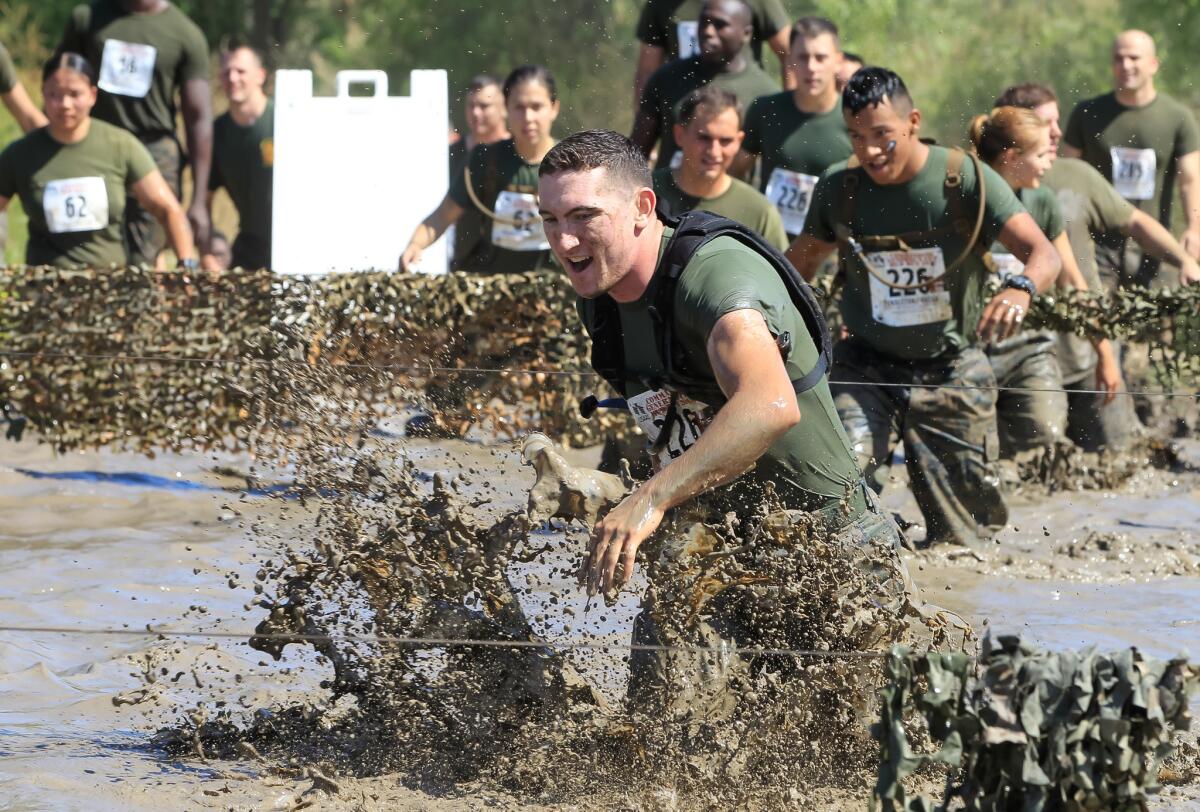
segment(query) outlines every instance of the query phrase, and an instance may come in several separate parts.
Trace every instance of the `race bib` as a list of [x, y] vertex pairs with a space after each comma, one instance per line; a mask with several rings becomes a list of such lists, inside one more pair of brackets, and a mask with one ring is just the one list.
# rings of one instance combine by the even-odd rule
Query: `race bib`
[[498, 196], [495, 207], [496, 218], [493, 222], [492, 233], [492, 242], [497, 246], [516, 251], [541, 251], [549, 249], [539, 214], [536, 196], [532, 194], [503, 191]]
[[699, 54], [698, 21], [677, 22], [677, 29], [678, 59], [688, 59]]
[[55, 234], [94, 231], [107, 227], [109, 222], [109, 210], [107, 188], [103, 179], [98, 176], [50, 181], [43, 192], [43, 208], [48, 230]]
[[[947, 321], [953, 316], [949, 293], [944, 286], [945, 266], [943, 253], [940, 247], [913, 250], [873, 252], [866, 257], [875, 272], [869, 279], [873, 318], [879, 323], [893, 327], [907, 327]], [[910, 287], [921, 283], [933, 283], [926, 287]]]
[[[707, 405], [680, 395], [675, 404], [676, 419], [672, 420], [665, 446], [657, 455], [659, 466], [664, 467], [679, 457], [696, 442], [713, 419], [713, 413]], [[648, 438], [651, 446], [656, 444], [667, 421], [667, 415], [671, 407], [671, 393], [664, 390], [651, 390], [626, 400], [627, 404], [638, 425]]]
[[766, 188], [766, 195], [780, 212], [786, 233], [794, 235], [802, 233], [813, 190], [818, 180], [817, 176], [807, 175], [777, 167], [772, 172]]
[[991, 253], [992, 259], [1001, 282], [1005, 282], [1012, 277], [1024, 274], [1024, 264], [1013, 255], [1008, 253]]
[[1154, 197], [1156, 181], [1156, 153], [1151, 149], [1141, 149], [1117, 147], [1111, 149], [1113, 187], [1126, 200], [1150, 200]]
[[139, 98], [146, 96], [152, 85], [157, 52], [154, 46], [137, 43], [128, 43], [113, 39], [105, 41], [101, 63], [98, 87], [112, 94]]
[[682, 150], [677, 150], [672, 156], [669, 163], [669, 168], [673, 171], [679, 169], [682, 165], [684, 158]]

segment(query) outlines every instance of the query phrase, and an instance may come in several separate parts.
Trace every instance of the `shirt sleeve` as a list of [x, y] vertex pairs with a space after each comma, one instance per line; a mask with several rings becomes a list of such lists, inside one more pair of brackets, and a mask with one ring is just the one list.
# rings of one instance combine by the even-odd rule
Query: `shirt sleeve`
[[1078, 150], [1082, 150], [1084, 145], [1083, 118], [1083, 104], [1080, 103], [1073, 109], [1068, 121], [1067, 127], [1063, 135], [1064, 143]]
[[[483, 175], [486, 170], [486, 155], [489, 145], [481, 144], [473, 148], [464, 164], [470, 171], [472, 186], [476, 196], [482, 198], [484, 191], [482, 185]], [[464, 171], [451, 179], [448, 195], [459, 207], [471, 210], [474, 206], [466, 187], [466, 172], [464, 167]]]
[[1176, 147], [1176, 156], [1183, 156], [1200, 151], [1200, 128], [1197, 123], [1197, 119], [1190, 109], [1184, 108], [1182, 120]]
[[127, 187], [139, 182], [152, 173], [158, 171], [158, 167], [147, 148], [137, 139], [124, 131], [120, 131], [125, 135], [126, 151], [128, 155], [127, 168]]
[[762, 5], [760, 36], [761, 40], [767, 40], [791, 24], [791, 18], [780, 0], [765, 0]]
[[1045, 211], [1045, 221], [1043, 225], [1043, 231], [1049, 240], [1057, 239], [1065, 230], [1065, 223], [1062, 210], [1056, 195], [1043, 185], [1039, 190], [1044, 201]]
[[[985, 164], [982, 165], [986, 196], [983, 226], [983, 233], [980, 238], [984, 245], [989, 245], [996, 241], [1009, 219], [1016, 215], [1027, 211], [1009, 185], [995, 170]], [[973, 177], [969, 188], [964, 188], [967, 201], [979, 201], [978, 180]], [[967, 217], [972, 217], [977, 214], [968, 207]], [[974, 162], [968, 160], [967, 164], [974, 166]]]
[[647, 0], [641, 11], [636, 29], [636, 36], [639, 41], [645, 44], [666, 49], [669, 45], [669, 39], [666, 29], [666, 24], [655, 0]]
[[786, 251], [790, 244], [779, 211], [767, 201], [764, 218], [760, 233], [768, 242], [782, 252]]
[[838, 191], [843, 181], [843, 172], [826, 172], [818, 181], [814, 188], [812, 200], [807, 213], [803, 233], [825, 243], [836, 243], [836, 236], [834, 230], [833, 211]]
[[180, 83], [198, 79], [208, 81], [210, 77], [210, 62], [208, 45], [202, 31], [189, 20], [185, 20], [188, 24], [184, 36], [182, 59], [178, 69]]
[[0, 152], [0, 196], [9, 199], [17, 195], [17, 181], [15, 176], [14, 143]]
[[0, 94], [6, 94], [12, 91], [17, 83], [16, 68], [7, 49], [0, 43]]
[[745, 137], [742, 147], [746, 152], [755, 155], [762, 155], [762, 142], [761, 123], [764, 97], [759, 97], [750, 104], [745, 117]]

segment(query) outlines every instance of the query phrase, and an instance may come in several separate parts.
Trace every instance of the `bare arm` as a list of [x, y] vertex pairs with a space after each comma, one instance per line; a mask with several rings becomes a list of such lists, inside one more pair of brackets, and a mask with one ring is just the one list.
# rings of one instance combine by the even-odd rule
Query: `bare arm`
[[795, 90], [798, 80], [791, 68], [788, 57], [792, 27], [788, 25], [781, 29], [766, 41], [779, 60], [781, 75], [781, 82], [785, 90]]
[[7, 93], [1, 97], [5, 106], [17, 121], [23, 132], [27, 133], [35, 129], [46, 126], [47, 120], [44, 114], [35, 106], [22, 85], [18, 83]]
[[666, 511], [731, 480], [752, 467], [771, 445], [802, 419], [796, 397], [780, 353], [761, 313], [750, 309], [730, 312], [718, 321], [707, 342], [707, 350], [718, 384], [729, 399], [694, 445], [622, 501], [594, 527], [587, 577], [589, 593], [607, 592], [632, 576], [637, 548], [658, 527]]
[[661, 132], [661, 123], [657, 117], [651, 116], [641, 109], [640, 104], [636, 115], [631, 139], [648, 159], [652, 153], [659, 139]]
[[646, 82], [653, 73], [666, 62], [666, 51], [663, 47], [640, 43], [640, 47], [634, 81], [634, 95], [633, 99], [635, 115], [640, 108], [642, 95]]
[[1122, 233], [1135, 240], [1144, 251], [1154, 257], [1180, 267], [1182, 284], [1192, 284], [1200, 282], [1200, 267], [1195, 259], [1188, 255], [1182, 246], [1161, 223], [1141, 210], [1135, 209], [1129, 222], [1119, 228]]
[[807, 281], [811, 282], [818, 270], [827, 258], [836, 248], [836, 244], [823, 242], [807, 234], [800, 234], [787, 250], [786, 257], [802, 276]]
[[152, 214], [166, 229], [171, 247], [179, 260], [194, 258], [196, 252], [191, 229], [183, 209], [164, 179], [161, 173], [156, 170], [146, 176], [132, 186], [132, 191], [141, 206]]
[[1186, 222], [1186, 227], [1182, 237], [1181, 244], [1188, 255], [1195, 259], [1200, 259], [1200, 152], [1192, 152], [1178, 158], [1177, 173], [1179, 178], [1181, 198], [1183, 205]]
[[210, 252], [211, 226], [207, 201], [212, 158], [212, 126], [211, 93], [208, 80], [193, 79], [185, 82], [181, 93], [182, 105], [193, 184], [193, 198], [188, 210], [188, 216], [200, 247], [206, 253]]
[[[1005, 248], [1024, 264], [1024, 275], [1031, 279], [1039, 293], [1046, 291], [1058, 277], [1062, 267], [1058, 253], [1028, 212], [1021, 212], [1009, 218], [998, 238]], [[1031, 297], [1026, 292], [1010, 288], [1003, 288], [984, 309], [977, 330], [979, 337], [985, 341], [999, 341], [1012, 335], [1018, 330], [1031, 305]]]
[[427, 217], [415, 230], [400, 259], [399, 268], [402, 271], [410, 270], [419, 262], [422, 252], [431, 245], [452, 225], [462, 216], [463, 209], [447, 194], [438, 208]]

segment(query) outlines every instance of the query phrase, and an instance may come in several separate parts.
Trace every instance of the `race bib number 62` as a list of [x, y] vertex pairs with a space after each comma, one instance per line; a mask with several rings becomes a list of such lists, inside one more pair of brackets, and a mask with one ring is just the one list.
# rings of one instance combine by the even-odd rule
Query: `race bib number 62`
[[549, 249], [539, 212], [536, 196], [532, 194], [503, 191], [498, 196], [495, 207], [496, 218], [493, 222], [492, 242], [497, 246], [516, 251], [541, 251]]
[[48, 230], [55, 234], [92, 231], [103, 229], [108, 226], [109, 212], [107, 190], [104, 180], [98, 176], [50, 181], [43, 192], [43, 210]]
[[949, 293], [944, 286], [945, 267], [944, 256], [940, 246], [926, 249], [872, 252], [866, 257], [875, 273], [870, 274], [869, 279], [873, 318], [879, 323], [894, 327], [914, 326], [947, 321], [953, 316]]

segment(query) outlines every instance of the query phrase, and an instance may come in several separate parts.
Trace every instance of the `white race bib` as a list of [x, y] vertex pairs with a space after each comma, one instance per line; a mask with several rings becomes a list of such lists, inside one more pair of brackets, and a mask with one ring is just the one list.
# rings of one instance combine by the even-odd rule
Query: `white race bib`
[[1139, 149], [1114, 146], [1111, 150], [1113, 186], [1122, 197], [1128, 200], [1150, 200], [1154, 197], [1156, 181], [1156, 153], [1151, 149]]
[[113, 39], [105, 41], [101, 62], [98, 86], [111, 94], [141, 98], [145, 97], [152, 86], [157, 51], [154, 46], [137, 43], [128, 43]]
[[684, 158], [682, 150], [678, 149], [672, 156], [669, 163], [669, 168], [673, 171], [678, 169], [682, 166]]
[[[892, 284], [886, 284], [871, 273], [869, 280], [873, 318], [879, 323], [894, 327], [914, 326], [946, 321], [953, 317], [949, 293], [944, 286], [945, 267], [943, 251], [939, 246], [918, 250], [873, 252], [866, 255], [876, 273]], [[891, 285], [909, 286], [932, 281], [930, 286], [920, 288], [896, 287]]]
[[1003, 283], [1012, 277], [1024, 274], [1024, 264], [1013, 255], [1009, 253], [991, 253], [992, 259], [1001, 282]]
[[818, 177], [799, 173], [777, 167], [772, 172], [766, 188], [766, 196], [776, 207], [781, 215], [785, 229], [788, 234], [795, 235], [802, 233], [807, 213]]
[[43, 211], [49, 231], [55, 234], [94, 231], [106, 228], [109, 223], [109, 210], [107, 188], [103, 179], [98, 176], [50, 181], [43, 192]]
[[699, 54], [698, 27], [698, 21], [682, 21], [677, 23], [678, 59], [687, 59]]
[[[694, 444], [712, 421], [713, 414], [710, 408], [705, 404], [680, 395], [676, 401], [675, 410], [677, 419], [673, 420], [669, 429], [669, 436], [664, 447], [657, 455], [659, 466], [666, 467]], [[628, 407], [639, 426], [648, 438], [651, 446], [656, 444], [665, 424], [672, 397], [670, 392], [663, 390], [651, 390], [626, 400]]]
[[548, 250], [550, 246], [546, 239], [538, 209], [537, 197], [533, 194], [504, 191], [498, 195], [495, 207], [497, 218], [493, 221], [492, 234], [492, 242], [497, 246], [516, 251], [539, 251]]

